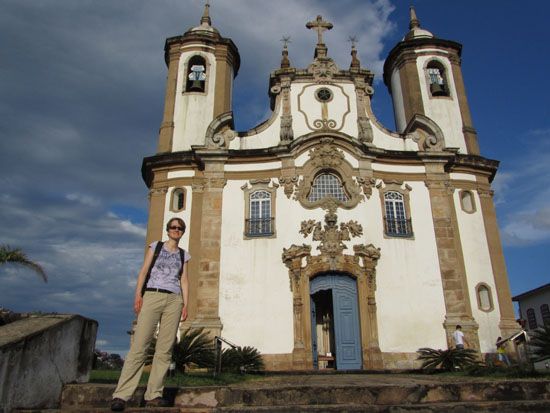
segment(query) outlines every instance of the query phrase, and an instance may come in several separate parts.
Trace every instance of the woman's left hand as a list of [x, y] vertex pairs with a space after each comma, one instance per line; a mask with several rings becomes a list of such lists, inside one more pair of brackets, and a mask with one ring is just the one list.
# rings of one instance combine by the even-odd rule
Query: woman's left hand
[[182, 310], [181, 317], [181, 321], [185, 321], [186, 320], [188, 315], [187, 306], [184, 306]]

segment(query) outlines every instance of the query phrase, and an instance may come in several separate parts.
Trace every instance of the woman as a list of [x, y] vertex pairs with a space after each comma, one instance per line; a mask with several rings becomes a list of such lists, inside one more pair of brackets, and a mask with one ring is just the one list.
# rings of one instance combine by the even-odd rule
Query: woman
[[166, 407], [170, 403], [162, 398], [164, 378], [171, 362], [172, 350], [180, 321], [186, 320], [188, 308], [188, 283], [187, 262], [190, 258], [189, 254], [178, 246], [187, 226], [181, 218], [171, 218], [166, 225], [168, 242], [153, 242], [149, 247], [137, 280], [134, 303], [134, 310], [138, 317], [131, 349], [127, 355], [111, 405], [111, 411], [123, 411], [127, 400], [131, 398], [138, 385], [148, 350], [159, 322], [160, 322], [152, 366], [144, 398], [147, 406]]

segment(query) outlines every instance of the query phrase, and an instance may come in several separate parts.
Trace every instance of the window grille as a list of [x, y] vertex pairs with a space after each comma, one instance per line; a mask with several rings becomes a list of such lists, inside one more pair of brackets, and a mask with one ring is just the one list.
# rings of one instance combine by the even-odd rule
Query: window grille
[[171, 209], [174, 211], [180, 211], [184, 209], [185, 205], [185, 193], [184, 189], [180, 188], [177, 188], [173, 190], [172, 197], [172, 205]]
[[336, 175], [328, 173], [319, 174], [314, 180], [308, 198], [311, 203], [322, 199], [326, 197], [334, 198], [340, 201], [348, 201], [349, 197], [346, 193], [340, 179]]
[[259, 190], [261, 191], [256, 191], [250, 194], [250, 216], [246, 221], [246, 226], [245, 231], [248, 236], [264, 236], [273, 234], [273, 218], [271, 215], [271, 194], [267, 191]]
[[526, 311], [529, 329], [531, 329], [532, 330], [537, 328], [537, 324], [536, 317], [534, 309], [530, 308]]
[[394, 236], [412, 236], [412, 227], [411, 220], [407, 219], [403, 195], [399, 192], [392, 191], [384, 193], [385, 209], [385, 230], [387, 235]]

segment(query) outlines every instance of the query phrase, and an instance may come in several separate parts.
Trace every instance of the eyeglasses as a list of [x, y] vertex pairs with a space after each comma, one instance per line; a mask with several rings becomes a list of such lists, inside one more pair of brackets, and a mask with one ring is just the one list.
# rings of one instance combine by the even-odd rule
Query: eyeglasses
[[177, 226], [170, 226], [169, 229], [172, 230], [178, 231], [182, 231], [185, 230], [181, 227]]

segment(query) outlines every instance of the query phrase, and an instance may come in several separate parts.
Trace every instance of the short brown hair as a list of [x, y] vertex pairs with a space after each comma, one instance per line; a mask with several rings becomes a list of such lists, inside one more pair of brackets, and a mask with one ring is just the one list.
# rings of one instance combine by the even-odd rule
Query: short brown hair
[[168, 231], [170, 226], [173, 221], [177, 221], [182, 228], [183, 229], [182, 233], [185, 233], [186, 227], [186, 225], [182, 218], [177, 217], [173, 217], [175, 218], [171, 218], [166, 225], [166, 231]]

